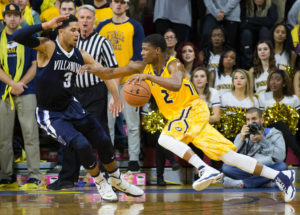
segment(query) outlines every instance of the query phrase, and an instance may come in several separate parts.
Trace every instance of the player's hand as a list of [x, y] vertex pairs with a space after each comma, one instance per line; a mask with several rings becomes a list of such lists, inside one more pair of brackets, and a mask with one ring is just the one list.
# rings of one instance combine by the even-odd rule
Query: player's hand
[[110, 113], [114, 116], [112, 117], [118, 117], [120, 112], [121, 112], [124, 107], [124, 103], [122, 99], [121, 98], [120, 96], [118, 99], [115, 100], [112, 96], [109, 102], [109, 109]]
[[69, 15], [61, 15], [57, 17], [56, 17], [49, 21], [44, 23], [42, 23], [42, 26], [43, 30], [53, 29], [57, 28], [57, 27], [62, 25], [62, 21], [65, 20], [69, 19]]
[[147, 74], [139, 74], [135, 75], [130, 78], [129, 78], [128, 82], [133, 84], [137, 83], [140, 83], [142, 81], [147, 80], [148, 76]]
[[22, 82], [13, 82], [15, 83], [11, 85], [11, 94], [15, 95], [19, 95], [23, 93], [25, 88], [28, 88], [28, 86]]
[[77, 72], [78, 74], [83, 75], [85, 73], [90, 73], [101, 72], [101, 69], [104, 67], [99, 64], [96, 68], [95, 65], [89, 64], [85, 64], [84, 66], [83, 64]]

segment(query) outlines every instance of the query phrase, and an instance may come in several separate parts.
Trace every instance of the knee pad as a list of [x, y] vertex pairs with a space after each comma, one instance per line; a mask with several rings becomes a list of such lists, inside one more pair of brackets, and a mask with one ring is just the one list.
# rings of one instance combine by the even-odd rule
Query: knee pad
[[184, 154], [190, 149], [191, 149], [188, 145], [178, 140], [173, 137], [167, 135], [161, 134], [158, 140], [158, 143], [163, 147], [172, 152], [181, 158], [183, 158]]

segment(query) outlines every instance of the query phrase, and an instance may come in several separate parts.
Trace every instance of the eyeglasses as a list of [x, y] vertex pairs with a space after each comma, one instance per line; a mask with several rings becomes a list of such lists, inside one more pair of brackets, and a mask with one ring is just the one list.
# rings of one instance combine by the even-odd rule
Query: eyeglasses
[[175, 36], [165, 36], [164, 39], [166, 40], [171, 39], [175, 39]]

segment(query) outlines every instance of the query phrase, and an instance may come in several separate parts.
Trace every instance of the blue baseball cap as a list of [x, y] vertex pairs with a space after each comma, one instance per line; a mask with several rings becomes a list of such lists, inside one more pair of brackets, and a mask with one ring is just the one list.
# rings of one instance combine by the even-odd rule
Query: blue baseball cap
[[5, 13], [10, 12], [15, 13], [21, 16], [21, 11], [18, 5], [14, 4], [7, 4], [5, 7], [5, 8], [2, 13], [4, 17], [5, 15]]

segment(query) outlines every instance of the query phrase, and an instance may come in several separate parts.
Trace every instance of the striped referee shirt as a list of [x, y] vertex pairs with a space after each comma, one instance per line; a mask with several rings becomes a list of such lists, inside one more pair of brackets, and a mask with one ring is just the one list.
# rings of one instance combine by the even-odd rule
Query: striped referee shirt
[[[103, 66], [106, 67], [118, 67], [118, 64], [115, 57], [113, 50], [109, 41], [104, 37], [100, 35], [96, 32], [94, 32], [86, 38], [84, 39], [80, 36], [77, 46], [78, 49], [81, 49], [85, 51], [90, 54], [93, 58]], [[93, 74], [85, 73], [83, 74], [85, 75], [77, 75], [76, 78], [76, 87], [81, 88], [85, 88], [93, 86], [103, 81], [100, 78]]]

